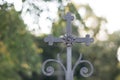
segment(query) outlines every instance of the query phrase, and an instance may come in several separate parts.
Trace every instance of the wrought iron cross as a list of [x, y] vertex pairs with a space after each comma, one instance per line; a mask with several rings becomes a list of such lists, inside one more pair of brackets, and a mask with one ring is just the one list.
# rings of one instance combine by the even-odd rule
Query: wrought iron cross
[[44, 62], [42, 66], [42, 70], [44, 74], [49, 76], [53, 74], [54, 72], [54, 68], [52, 66], [48, 66], [46, 69], [45, 66], [48, 62], [55, 62], [60, 64], [60, 65], [63, 69], [65, 73], [65, 76], [66, 80], [73, 80], [73, 77], [75, 69], [76, 68], [78, 64], [84, 63], [88, 63], [90, 66], [91, 70], [89, 71], [87, 67], [82, 67], [80, 70], [80, 74], [84, 77], [89, 77], [93, 72], [93, 68], [92, 64], [88, 61], [86, 60], [82, 60], [82, 56], [81, 54], [79, 58], [73, 67], [72, 66], [72, 58], [71, 60], [72, 56], [72, 52], [71, 54], [72, 50], [72, 44], [75, 43], [85, 43], [87, 46], [94, 41], [92, 37], [91, 39], [89, 35], [85, 35], [87, 36], [85, 38], [73, 37], [72, 32], [71, 22], [74, 18], [69, 11], [64, 17], [64, 18], [67, 22], [66, 31], [66, 35], [65, 33], [64, 37], [60, 38], [56, 38], [50, 35], [43, 40], [46, 42], [48, 42], [49, 45], [53, 45], [53, 43], [64, 42], [66, 44], [67, 48], [67, 66], [65, 67], [62, 63], [58, 54], [57, 60], [53, 59], [49, 59]]

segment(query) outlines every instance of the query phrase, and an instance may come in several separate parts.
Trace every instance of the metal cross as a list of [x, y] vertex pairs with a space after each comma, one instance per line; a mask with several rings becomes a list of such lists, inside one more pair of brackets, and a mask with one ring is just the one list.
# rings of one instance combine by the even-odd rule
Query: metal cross
[[46, 43], [47, 41], [49, 45], [53, 45], [53, 43], [62, 42], [64, 42], [66, 44], [67, 48], [67, 64], [66, 69], [60, 60], [59, 56], [58, 55], [58, 60], [50, 59], [44, 62], [43, 65], [42, 70], [44, 74], [48, 75], [48, 76], [53, 74], [54, 70], [52, 66], [51, 68], [51, 66], [46, 69], [46, 72], [44, 69], [46, 68], [44, 67], [47, 63], [52, 61], [53, 62], [59, 63], [65, 72], [65, 74], [66, 80], [73, 80], [73, 77], [75, 69], [77, 65], [84, 62], [89, 64], [91, 68], [91, 72], [90, 73], [86, 73], [88, 72], [88, 69], [85, 67], [84, 67], [80, 70], [80, 74], [85, 77], [86, 77], [90, 76], [93, 72], [93, 67], [91, 63], [89, 61], [85, 60], [81, 60], [81, 55], [80, 57], [77, 62], [76, 62], [74, 67], [72, 67], [72, 62], [71, 57], [72, 59], [72, 52], [71, 54], [72, 50], [72, 44], [75, 43], [85, 43], [87, 46], [94, 41], [92, 37], [91, 39], [89, 35], [85, 35], [87, 36], [83, 38], [79, 38], [73, 37], [72, 32], [71, 22], [74, 18], [71, 14], [69, 11], [64, 17], [64, 19], [65, 19], [67, 23], [66, 30], [66, 35], [65, 33], [64, 37], [60, 38], [55, 38], [51, 35], [45, 38], [44, 40]]
[[74, 18], [73, 15], [72, 17], [70, 12], [68, 12], [64, 18], [67, 22], [66, 33], [66, 35], [62, 38], [55, 38], [51, 35], [45, 38], [44, 41], [49, 43], [49, 45], [53, 45], [54, 42], [64, 42], [68, 45], [70, 45], [74, 42], [79, 43], [85, 43], [87, 46], [91, 44], [89, 43], [92, 43], [94, 41], [92, 37], [91, 39], [89, 35], [88, 36], [87, 34], [85, 38], [74, 38], [72, 35], [72, 31], [71, 22]]

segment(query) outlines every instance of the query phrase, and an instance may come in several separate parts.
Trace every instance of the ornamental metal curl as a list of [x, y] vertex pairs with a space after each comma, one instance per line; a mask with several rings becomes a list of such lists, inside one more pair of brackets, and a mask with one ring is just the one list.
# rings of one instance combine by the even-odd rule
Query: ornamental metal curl
[[89, 71], [87, 67], [82, 67], [80, 70], [80, 75], [82, 75], [84, 77], [88, 77], [92, 75], [93, 71], [93, 65], [87, 60], [82, 60], [82, 54], [80, 54], [80, 56], [76, 63], [75, 64], [73, 68], [73, 75], [74, 73], [76, 68], [79, 64], [83, 63], [87, 63], [90, 67], [91, 70]]
[[47, 63], [51, 62], [55, 62], [59, 64], [60, 64], [60, 65], [63, 69], [65, 73], [66, 71], [66, 69], [62, 63], [60, 59], [59, 54], [57, 56], [57, 60], [53, 59], [49, 59], [44, 62], [42, 66], [42, 70], [43, 74], [47, 76], [51, 76], [54, 72], [54, 68], [51, 66], [47, 66], [47, 68], [45, 67]]

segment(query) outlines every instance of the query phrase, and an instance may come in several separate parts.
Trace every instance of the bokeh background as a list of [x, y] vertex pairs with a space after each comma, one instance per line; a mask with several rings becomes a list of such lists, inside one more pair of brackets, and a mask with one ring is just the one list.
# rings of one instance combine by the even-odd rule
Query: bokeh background
[[51, 76], [50, 77], [46, 76], [42, 73], [41, 68], [43, 62], [48, 59], [56, 59], [58, 53], [59, 55], [60, 53], [60, 58], [61, 58], [64, 65], [66, 65], [66, 47], [64, 43], [60, 44], [61, 43], [54, 44], [53, 46], [49, 46], [48, 44], [43, 41], [44, 38], [50, 34], [51, 34], [56, 37], [58, 37], [65, 34], [65, 31], [66, 23], [63, 17], [68, 11], [72, 12], [75, 18], [73, 22], [72, 23], [73, 34], [76, 36], [81, 37], [85, 37], [86, 34], [90, 34], [90, 36], [94, 38], [94, 42], [89, 46], [87, 46], [84, 44], [73, 44], [72, 58], [73, 62], [73, 66], [80, 54], [83, 54], [83, 59], [88, 60], [93, 64], [94, 68], [94, 72], [91, 77], [85, 78], [80, 75], [80, 70], [81, 66], [83, 66], [86, 64], [79, 65], [75, 71], [74, 80], [120, 80], [120, 62], [119, 64], [120, 56], [120, 37], [119, 12], [119, 7], [118, 5], [120, 2], [117, 0], [106, 1], [100, 0], [95, 1], [95, 0], [59, 0], [0, 0], [0, 80], [65, 80], [64, 72], [62, 70], [59, 66], [59, 65], [51, 63], [50, 65], [54, 66], [55, 70], [55, 73]]

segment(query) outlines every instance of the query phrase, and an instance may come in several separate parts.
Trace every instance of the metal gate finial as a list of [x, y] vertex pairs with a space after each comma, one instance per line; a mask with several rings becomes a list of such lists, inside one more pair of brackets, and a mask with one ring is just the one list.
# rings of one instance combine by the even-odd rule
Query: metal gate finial
[[86, 37], [82, 38], [74, 37], [72, 34], [71, 20], [72, 22], [74, 18], [73, 16], [72, 16], [70, 12], [69, 12], [64, 16], [64, 20], [65, 19], [67, 23], [66, 30], [66, 34], [61, 38], [54, 38], [54, 37], [50, 35], [43, 40], [46, 42], [48, 42], [49, 45], [53, 45], [55, 43], [60, 42], [58, 43], [62, 42], [66, 44], [67, 50], [67, 66], [65, 67], [62, 63], [58, 54], [57, 59], [49, 59], [44, 62], [42, 66], [42, 70], [45, 75], [49, 76], [53, 74], [54, 72], [54, 68], [52, 66], [48, 66], [46, 69], [45, 65], [49, 62], [53, 62], [57, 63], [61, 66], [65, 73], [65, 77], [66, 79], [64, 80], [73, 80], [74, 73], [76, 68], [79, 64], [86, 63], [89, 65], [91, 70], [90, 70], [86, 67], [82, 67], [80, 70], [80, 74], [84, 77], [89, 77], [93, 72], [93, 68], [92, 64], [88, 61], [86, 60], [82, 60], [82, 56], [81, 54], [79, 58], [73, 67], [72, 66], [72, 58], [71, 60], [72, 56], [72, 52], [71, 54], [72, 50], [72, 44], [75, 43], [85, 43], [88, 47], [90, 44], [91, 43], [95, 40], [94, 39], [89, 37], [91, 36], [87, 34]]

